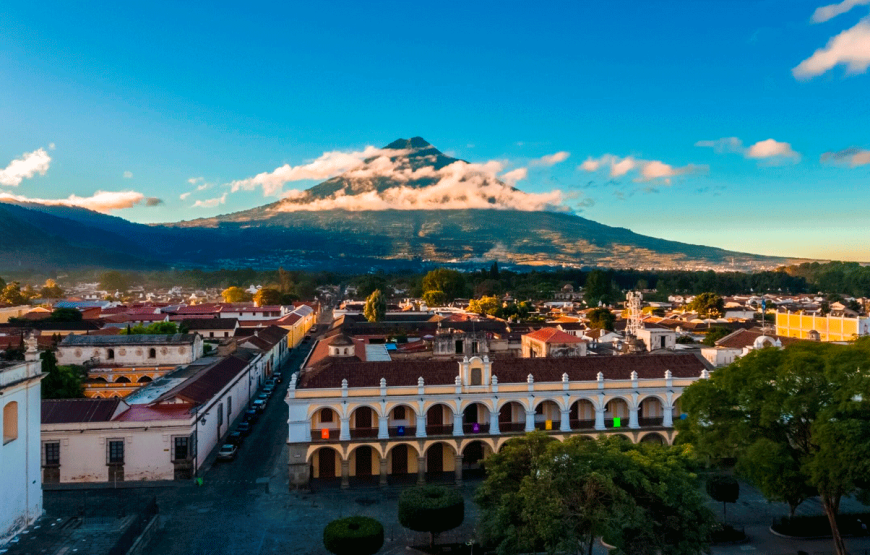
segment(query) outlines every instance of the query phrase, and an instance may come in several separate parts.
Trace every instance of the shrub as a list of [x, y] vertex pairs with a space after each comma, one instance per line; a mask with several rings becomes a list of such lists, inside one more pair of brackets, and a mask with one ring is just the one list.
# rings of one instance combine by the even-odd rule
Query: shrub
[[378, 552], [384, 543], [384, 529], [380, 522], [368, 517], [357, 516], [335, 520], [329, 523], [324, 530], [323, 539], [324, 545], [327, 550], [336, 555], [372, 555]]
[[[771, 528], [776, 532], [787, 536], [791, 536], [808, 538], [813, 537], [831, 537], [832, 533], [829, 522], [826, 515], [814, 515], [810, 516], [803, 516], [785, 517], [775, 520]], [[870, 531], [861, 525], [870, 525], [870, 513], [846, 513], [837, 515], [837, 522], [842, 536], [866, 536]]]
[[398, 506], [398, 515], [400, 523], [411, 530], [430, 533], [430, 546], [434, 545], [435, 536], [439, 533], [458, 527], [464, 521], [464, 499], [459, 492], [443, 486], [428, 485], [405, 490], [400, 496]]

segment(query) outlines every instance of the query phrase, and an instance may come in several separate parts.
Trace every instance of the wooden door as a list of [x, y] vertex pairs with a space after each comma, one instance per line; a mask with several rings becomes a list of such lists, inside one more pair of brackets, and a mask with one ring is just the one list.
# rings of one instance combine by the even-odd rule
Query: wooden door
[[372, 449], [368, 446], [358, 447], [355, 453], [355, 457], [356, 461], [355, 466], [355, 472], [356, 476], [372, 476]]
[[443, 472], [443, 445], [439, 443], [431, 446], [427, 452], [427, 472], [433, 473], [434, 472]]
[[392, 465], [391, 474], [407, 474], [408, 470], [408, 449], [407, 445], [397, 445], [392, 451]]
[[319, 478], [334, 478], [336, 475], [336, 466], [335, 462], [336, 454], [335, 450], [331, 448], [322, 448], [319, 453]]

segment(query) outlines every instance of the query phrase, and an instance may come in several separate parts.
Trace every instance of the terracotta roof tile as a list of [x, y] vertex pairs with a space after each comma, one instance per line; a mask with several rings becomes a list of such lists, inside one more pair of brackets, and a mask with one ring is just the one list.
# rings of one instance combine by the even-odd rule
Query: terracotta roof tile
[[529, 333], [524, 336], [539, 342], [557, 344], [585, 343], [585, 340], [554, 328], [542, 328], [542, 329]]

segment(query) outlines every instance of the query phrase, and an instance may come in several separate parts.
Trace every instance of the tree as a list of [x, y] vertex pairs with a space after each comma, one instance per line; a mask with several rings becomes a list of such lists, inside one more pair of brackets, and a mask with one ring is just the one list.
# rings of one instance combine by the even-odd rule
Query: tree
[[0, 279], [0, 291], [1, 291], [6, 287], [6, 283], [4, 279], [1, 276]]
[[714, 346], [715, 342], [731, 334], [732, 330], [720, 326], [712, 327], [706, 334], [702, 342], [705, 345], [710, 346]]
[[21, 292], [20, 282], [11, 282], [6, 285], [0, 294], [0, 301], [14, 306], [27, 304], [27, 297]]
[[[848, 346], [809, 342], [793, 345], [785, 349], [763, 349], [754, 351], [712, 374], [711, 378], [694, 383], [684, 391], [680, 404], [688, 417], [678, 422], [679, 441], [691, 443], [699, 452], [709, 456], [737, 458], [737, 469], [753, 468], [745, 474], [769, 500], [787, 500], [791, 513], [807, 493], [802, 484], [816, 491], [830, 523], [836, 553], [845, 555], [845, 548], [836, 520], [843, 495], [867, 492], [870, 469], [870, 385], [865, 377], [870, 358], [870, 339], [864, 338]], [[763, 457], [762, 452], [771, 454], [762, 465], [754, 465]]]
[[468, 310], [471, 312], [483, 315], [497, 315], [501, 310], [501, 302], [494, 296], [485, 297], [485, 296], [478, 299], [472, 299], [469, 303]]
[[139, 325], [129, 328], [124, 329], [119, 333], [122, 335], [172, 335], [180, 332], [179, 331], [177, 324], [173, 322], [156, 322], [147, 326]]
[[329, 523], [324, 530], [323, 537], [324, 548], [336, 555], [373, 555], [380, 550], [384, 542], [384, 530], [382, 524], [373, 518], [358, 516], [335, 520]]
[[281, 304], [281, 300], [282, 296], [281, 292], [276, 289], [270, 288], [261, 288], [253, 297], [254, 302], [256, 303], [258, 307], [271, 306]]
[[614, 314], [609, 309], [601, 307], [602, 308], [596, 308], [587, 313], [590, 322], [590, 326], [594, 329], [603, 329], [609, 331], [613, 331], [616, 318]]
[[252, 295], [240, 287], [232, 286], [223, 290], [221, 294], [224, 301], [228, 303], [243, 302], [252, 300]]
[[357, 290], [357, 294], [361, 298], [367, 298], [376, 290], [387, 291], [389, 286], [384, 275], [380, 274], [366, 274], [356, 280]]
[[500, 276], [499, 270], [498, 263], [497, 261], [494, 261], [491, 266], [489, 271], [489, 275], [490, 279], [495, 280], [499, 280]]
[[386, 300], [382, 294], [381, 291], [376, 289], [368, 297], [365, 304], [364, 315], [369, 322], [379, 322], [384, 320], [387, 306]]
[[443, 292], [448, 302], [460, 297], [464, 296], [465, 288], [465, 280], [462, 274], [458, 271], [445, 268], [438, 268], [427, 273], [422, 282], [422, 286], [424, 294], [429, 291], [439, 291]]
[[58, 366], [54, 351], [44, 351], [41, 355], [42, 372], [48, 375], [41, 381], [41, 394], [43, 399], [67, 399], [84, 397], [83, 390], [83, 385], [86, 373], [83, 367], [75, 366]]
[[76, 322], [82, 320], [83, 316], [82, 312], [74, 308], [57, 308], [50, 314], [49, 320], [57, 322]]
[[706, 552], [713, 518], [698, 490], [696, 477], [690, 470], [692, 462], [684, 451], [651, 445], [635, 445], [614, 437], [591, 441], [577, 437], [559, 442], [540, 432], [533, 432], [523, 437], [510, 440], [487, 460], [487, 477], [475, 496], [481, 511], [481, 531], [483, 543], [498, 548], [499, 553], [530, 552], [590, 552], [595, 538], [601, 536], [617, 547], [617, 553], [660, 553], [692, 555]]
[[129, 287], [129, 280], [118, 271], [110, 271], [102, 274], [100, 277], [100, 288], [106, 291], [126, 291]]
[[687, 306], [687, 308], [698, 313], [701, 317], [706, 318], [710, 317], [713, 318], [721, 316], [724, 312], [724, 301], [720, 296], [712, 292], [706, 292], [695, 296], [691, 302]]
[[444, 306], [447, 302], [446, 296], [443, 291], [437, 290], [432, 290], [424, 292], [422, 299], [427, 305], [431, 307]]
[[39, 294], [40, 297], [50, 299], [55, 299], [60, 298], [64, 296], [64, 292], [57, 284], [53, 279], [47, 279], [44, 286], [40, 289]]
[[723, 520], [727, 521], [727, 512], [726, 503], [735, 503], [739, 497], [739, 483], [733, 476], [719, 475], [714, 475], [707, 480], [706, 485], [706, 491], [711, 498], [718, 502], [723, 503]]
[[599, 304], [611, 304], [615, 299], [615, 293], [612, 281], [611, 275], [607, 272], [599, 270], [592, 270], [587, 277], [584, 289], [584, 299], [588, 306], [598, 306]]
[[430, 547], [434, 546], [436, 534], [458, 527], [464, 521], [464, 500], [460, 492], [442, 486], [428, 485], [405, 490], [400, 496], [398, 503], [398, 520], [405, 527], [415, 531], [430, 533]]

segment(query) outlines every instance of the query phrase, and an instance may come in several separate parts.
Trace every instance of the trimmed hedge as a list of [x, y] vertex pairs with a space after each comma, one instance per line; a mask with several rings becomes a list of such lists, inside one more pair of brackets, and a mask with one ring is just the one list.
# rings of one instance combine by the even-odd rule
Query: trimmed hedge
[[329, 523], [324, 530], [323, 542], [326, 549], [336, 555], [372, 555], [378, 552], [384, 543], [384, 529], [380, 522], [368, 517], [356, 516], [347, 518], [335, 520]]
[[400, 523], [405, 527], [415, 531], [437, 534], [458, 527], [464, 521], [464, 499], [459, 492], [443, 486], [427, 485], [406, 490], [400, 495], [398, 507], [398, 515]]
[[[812, 537], [829, 537], [833, 535], [826, 515], [783, 517], [774, 521], [771, 529], [782, 535], [807, 538]], [[870, 535], [870, 513], [844, 513], [837, 516], [837, 521], [840, 533], [844, 536], [865, 536]], [[863, 523], [867, 528], [862, 527]]]

